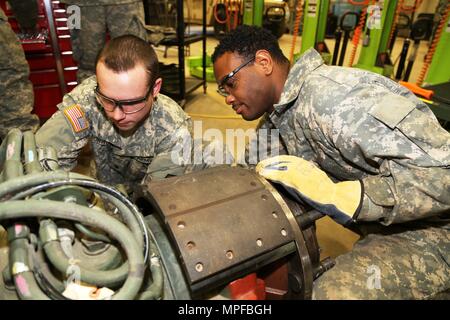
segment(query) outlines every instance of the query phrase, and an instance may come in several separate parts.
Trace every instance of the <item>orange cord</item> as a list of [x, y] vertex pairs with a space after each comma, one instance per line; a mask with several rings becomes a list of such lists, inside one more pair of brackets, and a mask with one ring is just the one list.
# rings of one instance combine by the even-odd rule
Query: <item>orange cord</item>
[[224, 2], [226, 7], [226, 10], [228, 14], [227, 15], [227, 22], [226, 20], [227, 29], [226, 29], [228, 33], [231, 29], [231, 17], [232, 13], [230, 11], [230, 2], [229, 0], [225, 0]]
[[424, 64], [417, 80], [416, 83], [418, 86], [422, 86], [425, 76], [431, 63], [438, 44], [443, 30], [446, 25], [450, 10], [450, 2], [449, 4], [448, 2], [446, 11], [440, 22], [435, 34], [435, 36], [429, 49], [426, 55]]
[[350, 3], [354, 5], [365, 5], [366, 7], [362, 9], [362, 10], [359, 22], [357, 28], [355, 29], [354, 34], [352, 40], [353, 47], [350, 56], [349, 63], [348, 67], [352, 67], [356, 55], [357, 49], [359, 43], [360, 37], [363, 32], [365, 25], [367, 13], [368, 6], [371, 4], [374, 4], [375, 0], [370, 0], [362, 1], [358, 2], [353, 0], [349, 0], [349, 4]]
[[226, 24], [227, 30], [228, 31], [229, 31], [234, 29], [238, 27], [241, 10], [241, 1], [237, 0], [230, 0], [220, 1], [220, 4], [224, 3], [225, 10], [225, 14], [226, 16], [224, 20], [220, 20], [217, 13], [218, 1], [216, 0], [215, 3], [213, 12], [215, 20], [220, 24]]
[[[230, 7], [232, 8], [231, 11], [232, 12], [234, 17], [234, 21], [232, 27], [234, 29], [236, 29], [238, 25], [240, 13], [240, 10], [241, 6], [239, 1], [231, 1], [231, 3]], [[233, 10], [233, 6], [234, 4], [234, 8]], [[230, 19], [231, 21], [231, 18]]]
[[353, 0], [348, 0], [348, 2], [352, 5], [356, 5], [356, 6], [360, 5], [362, 6], [366, 6], [368, 5], [370, 0], [363, 0], [359, 1]]
[[298, 0], [297, 6], [296, 9], [296, 14], [293, 33], [293, 38], [290, 53], [290, 57], [289, 59], [291, 66], [293, 62], [294, 53], [296, 44], [296, 40], [299, 32], [300, 22], [301, 24], [302, 10], [303, 12], [302, 5], [302, 0]]
[[349, 64], [348, 66], [352, 68], [353, 64], [356, 54], [357, 48], [359, 43], [360, 37], [363, 31], [366, 17], [367, 13], [367, 7], [363, 8], [361, 14], [359, 22], [357, 27], [354, 32], [354, 34], [352, 40], [353, 47], [350, 55]]

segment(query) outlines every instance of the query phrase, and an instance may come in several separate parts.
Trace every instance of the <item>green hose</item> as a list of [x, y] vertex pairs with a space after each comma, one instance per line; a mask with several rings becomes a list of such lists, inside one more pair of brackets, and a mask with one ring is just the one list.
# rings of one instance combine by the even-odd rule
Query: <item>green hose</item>
[[97, 193], [106, 198], [117, 208], [126, 225], [127, 225], [135, 236], [135, 237], [138, 242], [139, 246], [143, 246], [143, 242], [142, 231], [137, 221], [135, 216], [127, 206], [123, 202], [116, 198], [100, 190], [96, 190]]
[[90, 226], [97, 227], [105, 231], [119, 242], [128, 257], [129, 272], [123, 286], [113, 295], [112, 299], [132, 299], [137, 296], [142, 284], [144, 271], [143, 255], [133, 235], [126, 226], [115, 219], [104, 213], [97, 211], [93, 214], [91, 209], [78, 205], [70, 203], [66, 203], [62, 206], [59, 202], [44, 200], [28, 200], [24, 201], [8, 201], [0, 204], [0, 220], [30, 217], [50, 217], [77, 221]]
[[78, 231], [82, 233], [86, 236], [93, 240], [96, 240], [101, 241], [107, 243], [111, 243], [111, 239], [110, 239], [105, 235], [91, 230], [86, 227], [82, 224], [78, 223], [75, 223], [75, 226]]
[[[8, 229], [8, 237], [10, 245], [9, 250], [9, 269], [13, 278], [17, 293], [20, 298], [26, 300], [48, 300], [49, 298], [42, 292], [35, 279], [29, 261], [28, 240], [29, 232], [29, 228], [24, 225], [16, 224]], [[7, 181], [19, 177], [23, 175], [23, 168], [21, 156], [22, 142], [23, 135], [20, 130], [15, 128], [9, 131], [4, 144], [1, 149], [2, 165], [2, 171], [0, 181]], [[28, 135], [27, 147], [31, 147]]]
[[[128, 263], [126, 262], [118, 268], [111, 270], [92, 270], [77, 264], [80, 271], [80, 280], [93, 285], [104, 286], [111, 288], [117, 288], [126, 279], [128, 272]], [[64, 274], [71, 265], [69, 260], [62, 249], [59, 240], [49, 242], [44, 245], [44, 250], [48, 259], [55, 268]]]
[[4, 143], [5, 143], [5, 147], [2, 150], [4, 154], [0, 155], [4, 158], [0, 181], [6, 181], [10, 179], [18, 177], [23, 175], [23, 168], [21, 160], [22, 136], [22, 132], [18, 129], [13, 129], [9, 131]]
[[138, 296], [140, 300], [152, 300], [161, 299], [163, 292], [163, 272], [160, 259], [158, 255], [158, 251], [156, 245], [154, 241], [150, 241], [150, 250], [151, 252], [150, 267], [152, 278], [152, 283], [148, 289]]
[[60, 293], [61, 293], [65, 290], [65, 286], [63, 282], [53, 274], [53, 271], [51, 270], [42, 247], [40, 244], [38, 250], [32, 254], [34, 267], [33, 271], [38, 273], [44, 278], [47, 283]]
[[[89, 177], [80, 174], [61, 171], [56, 171], [54, 172], [48, 172], [34, 173], [11, 180], [0, 184], [0, 200], [8, 195], [14, 195], [18, 192], [24, 189], [44, 184], [53, 181], [64, 180], [69, 182], [74, 181], [74, 185], [76, 180], [92, 181], [94, 184], [95, 180]], [[135, 218], [135, 215], [130, 211], [129, 207], [119, 200], [103, 191], [98, 190], [98, 193], [106, 197], [117, 207], [125, 222], [131, 229], [139, 245], [143, 246], [142, 230]], [[132, 206], [131, 201], [128, 205]], [[121, 195], [118, 191], [117, 193]]]
[[[127, 199], [117, 195], [117, 192], [97, 183], [94, 179], [83, 175], [61, 171], [43, 172], [36, 150], [35, 138], [32, 132], [23, 133], [17, 129], [13, 129], [8, 134], [5, 141], [0, 147], [0, 166], [1, 171], [0, 182], [0, 201], [10, 200], [0, 204], [0, 220], [25, 217], [49, 217], [66, 219], [76, 221], [75, 225], [85, 233], [91, 234], [91, 230], [87, 229], [81, 223], [104, 230], [108, 236], [117, 239], [128, 257], [128, 261], [115, 270], [94, 270], [78, 265], [81, 281], [100, 286], [117, 287], [123, 283], [112, 299], [130, 299], [135, 298], [141, 288], [144, 270], [148, 255], [148, 248], [151, 244], [142, 216], [134, 205]], [[32, 299], [65, 298], [59, 294], [61, 284], [53, 279], [48, 289], [46, 282], [50, 274], [48, 269], [39, 268], [35, 270], [28, 266], [23, 257], [29, 258], [33, 254], [29, 249], [28, 238], [11, 239], [10, 262], [23, 260], [21, 265], [25, 267], [16, 272], [11, 263], [10, 267], [17, 290], [22, 290], [20, 297], [24, 299]], [[48, 194], [49, 198], [60, 191], [46, 191], [60, 185], [76, 185], [90, 188], [109, 200], [119, 211], [129, 230], [120, 222], [102, 212], [74, 204], [43, 200], [43, 195]], [[47, 239], [42, 246], [49, 260], [63, 275], [71, 266], [68, 259], [61, 247], [58, 237], [53, 238], [48, 234], [57, 234], [57, 228], [51, 220], [40, 221], [45, 225], [40, 230], [41, 238]], [[150, 266], [154, 282], [144, 294], [144, 298], [156, 298], [161, 296], [163, 280], [161, 267], [157, 256], [152, 253], [152, 262]], [[23, 177], [23, 170], [21, 154], [23, 141], [25, 171], [27, 175]], [[14, 201], [18, 199], [25, 199], [31, 196], [40, 200]], [[140, 247], [144, 249], [145, 259], [143, 259]], [[36, 267], [43, 262], [35, 260]], [[103, 236], [95, 233], [92, 237]], [[48, 291], [42, 292], [40, 286]], [[110, 240], [105, 236], [102, 240]]]
[[39, 172], [42, 172], [43, 170], [39, 162], [36, 150], [36, 146], [35, 137], [32, 131], [27, 131], [23, 133], [24, 156], [25, 170], [27, 174]]
[[[40, 238], [43, 243], [43, 247], [47, 257], [54, 267], [61, 272], [65, 274], [70, 266], [70, 262], [61, 247], [57, 234], [57, 226], [52, 220], [47, 219], [42, 221], [41, 220], [41, 225], [39, 230]], [[104, 270], [91, 270], [80, 265], [76, 265], [80, 270], [80, 280], [87, 283], [100, 286], [105, 286], [114, 288], [120, 285], [126, 279], [128, 271], [128, 263], [125, 263], [116, 269], [103, 271]]]
[[9, 266], [11, 274], [12, 274], [16, 290], [19, 297], [24, 300], [47, 300], [49, 299], [42, 291], [37, 284], [30, 266], [28, 248], [29, 246], [27, 238], [20, 238], [16, 237], [15, 228], [21, 228], [22, 230], [29, 229], [21, 225], [14, 225], [8, 229], [8, 237], [10, 238], [9, 259]]
[[161, 298], [163, 289], [163, 277], [162, 268], [160, 264], [160, 261], [158, 257], [152, 257], [150, 261], [150, 268], [153, 280], [151, 286], [139, 296], [139, 300], [155, 300]]
[[17, 177], [14, 179], [4, 182], [0, 184], [0, 199], [4, 198], [8, 195], [13, 195], [22, 190], [27, 188], [52, 181], [65, 180], [80, 179], [84, 180], [95, 181], [95, 179], [79, 174], [70, 172], [66, 172], [61, 170], [62, 171], [46, 172], [34, 173], [23, 176]]
[[144, 260], [146, 264], [148, 256], [149, 240], [148, 231], [142, 216], [134, 204], [130, 202], [127, 198], [115, 189], [100, 184], [94, 181], [83, 179], [73, 179], [69, 180], [65, 180], [43, 183], [25, 190], [14, 195], [10, 200], [20, 200], [30, 196], [38, 198], [51, 197], [52, 192], [38, 193], [43, 190], [54, 189], [63, 186], [81, 186], [93, 190], [111, 202], [118, 209], [120, 214], [135, 236], [139, 245], [144, 247], [144, 251], [145, 255]]

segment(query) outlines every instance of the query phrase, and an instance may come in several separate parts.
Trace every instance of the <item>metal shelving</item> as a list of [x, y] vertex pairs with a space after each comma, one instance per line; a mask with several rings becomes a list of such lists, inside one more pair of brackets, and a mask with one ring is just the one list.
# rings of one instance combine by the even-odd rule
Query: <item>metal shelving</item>
[[[164, 85], [164, 80], [163, 83], [162, 93], [167, 95], [178, 101], [183, 106], [186, 101], [186, 96], [203, 85], [204, 93], [206, 93], [207, 82], [206, 81], [206, 0], [202, 1], [202, 35], [185, 35], [184, 5], [182, 0], [177, 0], [177, 35], [176, 39], [170, 39], [166, 41], [162, 40], [161, 45], [170, 46], [177, 46], [178, 50], [178, 64], [177, 71], [178, 75], [176, 84], [169, 87]], [[186, 78], [185, 71], [185, 47], [188, 45], [202, 40], [203, 72], [202, 79], [192, 78]]]

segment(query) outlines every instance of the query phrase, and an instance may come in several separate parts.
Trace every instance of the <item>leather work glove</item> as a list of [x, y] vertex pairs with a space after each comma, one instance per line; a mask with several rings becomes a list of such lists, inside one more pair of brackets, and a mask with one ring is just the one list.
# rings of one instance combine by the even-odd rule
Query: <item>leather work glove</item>
[[298, 157], [286, 155], [282, 155], [266, 159], [257, 164], [256, 171], [265, 178], [281, 184], [296, 198], [301, 201], [308, 204], [320, 212], [329, 216], [339, 223], [345, 225], [353, 221], [353, 217], [359, 212], [362, 202], [363, 186], [361, 181], [347, 181], [335, 183], [328, 177], [326, 173], [310, 162]]

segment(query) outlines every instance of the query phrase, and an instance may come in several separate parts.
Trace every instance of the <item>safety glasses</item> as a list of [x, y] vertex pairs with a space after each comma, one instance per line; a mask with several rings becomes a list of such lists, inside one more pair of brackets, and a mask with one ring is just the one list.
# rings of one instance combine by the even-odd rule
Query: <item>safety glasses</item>
[[220, 82], [218, 86], [217, 92], [224, 97], [228, 97], [230, 93], [225, 89], [225, 86], [227, 86], [228, 81], [234, 77], [240, 70], [246, 66], [256, 58], [254, 57], [239, 66], [232, 71], [223, 78]]
[[124, 114], [131, 114], [136, 113], [142, 110], [146, 105], [146, 103], [152, 91], [153, 86], [149, 87], [149, 88], [145, 96], [141, 98], [125, 100], [116, 100], [103, 95], [99, 90], [98, 84], [95, 89], [95, 92], [97, 100], [104, 109], [109, 112], [113, 112], [117, 106]]

